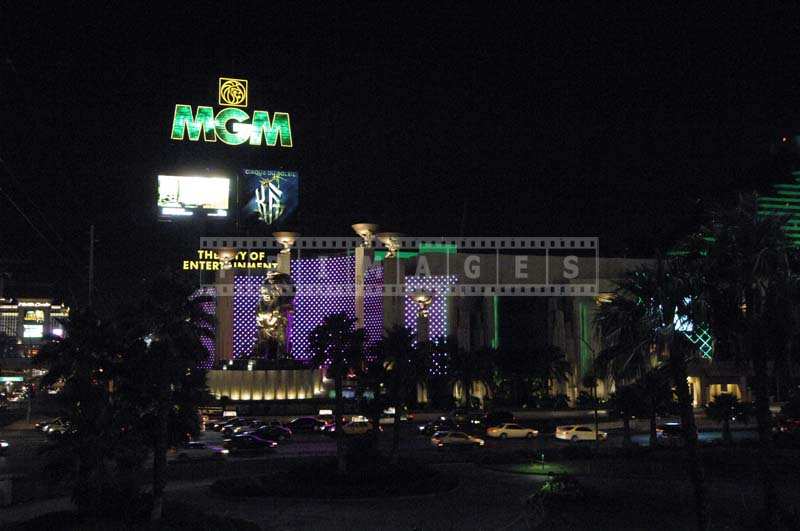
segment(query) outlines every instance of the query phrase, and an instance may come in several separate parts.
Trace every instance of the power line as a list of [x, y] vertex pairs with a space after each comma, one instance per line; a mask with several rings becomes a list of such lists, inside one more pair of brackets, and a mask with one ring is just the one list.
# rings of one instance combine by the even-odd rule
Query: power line
[[[0, 191], [22, 217], [30, 226], [48, 245], [62, 260], [67, 267], [72, 273], [77, 275], [79, 273], [74, 270], [70, 262], [50, 240], [33, 222], [30, 218], [13, 199], [5, 189], [0, 185]], [[0, 157], [0, 162], [1, 162], [8, 173], [8, 169], [4, 162]]]

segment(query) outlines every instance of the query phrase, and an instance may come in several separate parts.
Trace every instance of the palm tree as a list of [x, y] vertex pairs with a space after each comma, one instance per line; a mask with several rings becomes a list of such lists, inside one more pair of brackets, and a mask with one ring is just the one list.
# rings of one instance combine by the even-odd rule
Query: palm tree
[[595, 321], [606, 343], [598, 358], [598, 365], [610, 368], [612, 374], [633, 377], [652, 367], [654, 356], [666, 359], [679, 402], [687, 456], [687, 465], [693, 487], [698, 528], [705, 529], [707, 524], [706, 497], [703, 469], [697, 453], [697, 436], [692, 402], [687, 381], [687, 364], [697, 356], [696, 349], [681, 331], [679, 325], [691, 321], [696, 310], [697, 291], [696, 278], [682, 259], [674, 258], [667, 261], [659, 259], [655, 268], [643, 267], [626, 273], [620, 281], [614, 297], [600, 305]]
[[50, 450], [51, 456], [49, 466], [71, 477], [74, 483], [73, 500], [82, 511], [91, 511], [99, 497], [106, 492], [114, 470], [120, 469], [112, 463], [137, 444], [122, 427], [121, 407], [112, 396], [112, 382], [118, 373], [123, 350], [120, 331], [113, 323], [98, 318], [92, 311], [73, 311], [70, 320], [64, 323], [66, 337], [55, 339], [44, 346], [35, 360], [37, 364], [49, 370], [42, 380], [44, 386], [63, 380], [64, 386], [59, 398], [65, 408], [62, 417], [67, 420], [69, 428]]
[[535, 362], [535, 369], [534, 378], [540, 388], [547, 396], [551, 395], [552, 387], [553, 383], [564, 383], [568, 380], [571, 369], [571, 364], [566, 358], [564, 351], [560, 347], [550, 344], [545, 344], [535, 349], [532, 353]]
[[[379, 442], [380, 420], [386, 405], [386, 398], [383, 392], [386, 379], [386, 364], [385, 355], [378, 343], [366, 353], [360, 364], [356, 368], [355, 372], [358, 385], [358, 394], [361, 398], [361, 408], [369, 419], [372, 426], [373, 449], [377, 451]], [[367, 391], [372, 395], [371, 399], [364, 398]]]
[[706, 407], [706, 413], [709, 418], [722, 424], [723, 432], [723, 439], [727, 445], [732, 443], [732, 436], [730, 428], [730, 424], [733, 419], [738, 420], [742, 422], [746, 422], [749, 415], [749, 409], [743, 404], [739, 400], [735, 395], [728, 393], [721, 393], [714, 398]]
[[609, 411], [617, 417], [621, 418], [623, 422], [624, 447], [628, 447], [632, 446], [630, 421], [640, 407], [642, 402], [641, 391], [636, 385], [621, 386], [617, 388], [615, 393], [610, 396], [608, 407]]
[[645, 373], [636, 383], [641, 397], [644, 410], [647, 414], [649, 422], [649, 443], [650, 447], [656, 447], [658, 443], [657, 438], [657, 419], [659, 415], [672, 414], [677, 410], [673, 391], [670, 385], [666, 372], [666, 366], [663, 365]]
[[392, 449], [392, 460], [395, 464], [399, 458], [398, 452], [399, 448], [401, 415], [403, 408], [409, 400], [410, 394], [414, 392], [418, 384], [426, 380], [429, 366], [426, 346], [417, 344], [414, 337], [408, 329], [402, 326], [396, 326], [388, 331], [377, 347], [384, 364], [384, 374], [390, 400], [394, 408], [394, 419]]
[[161, 275], [145, 285], [142, 299], [127, 318], [129, 345], [126, 350], [124, 369], [116, 385], [118, 394], [139, 408], [141, 422], [151, 443], [153, 452], [153, 503], [151, 520], [159, 520], [162, 514], [164, 489], [166, 482], [166, 454], [169, 444], [176, 438], [175, 430], [183, 434], [197, 430], [199, 423], [196, 412], [197, 406], [206, 393], [205, 373], [197, 366], [208, 356], [202, 338], [213, 338], [213, 319], [203, 307], [211, 299], [206, 296], [197, 296], [194, 288], [172, 275]]
[[433, 345], [433, 350], [439, 353], [443, 361], [445, 372], [452, 382], [460, 384], [463, 396], [464, 407], [468, 412], [471, 408], [471, 393], [474, 382], [481, 381], [487, 389], [489, 386], [488, 381], [492, 378], [493, 368], [490, 357], [485, 350], [469, 350], [461, 348], [456, 335], [451, 335]]
[[341, 419], [343, 411], [343, 381], [350, 371], [355, 369], [361, 364], [364, 354], [365, 333], [363, 329], [355, 329], [355, 319], [349, 317], [343, 313], [338, 313], [326, 317], [321, 324], [313, 329], [310, 334], [310, 343], [313, 354], [312, 363], [316, 366], [326, 366], [326, 372], [334, 379], [335, 395], [334, 417], [335, 427], [335, 436], [337, 448], [337, 468], [340, 474], [346, 473], [347, 468]]
[[769, 465], [772, 448], [769, 380], [772, 368], [786, 365], [785, 360], [797, 342], [797, 310], [800, 292], [798, 273], [798, 252], [790, 243], [783, 229], [787, 219], [781, 217], [759, 215], [756, 195], [742, 195], [734, 208], [716, 211], [703, 231], [707, 239], [700, 241], [701, 270], [704, 282], [704, 300], [711, 328], [716, 340], [716, 352], [719, 357], [731, 359], [750, 370], [760, 445], [760, 469], [767, 518], [775, 518], [777, 504], [777, 493]]

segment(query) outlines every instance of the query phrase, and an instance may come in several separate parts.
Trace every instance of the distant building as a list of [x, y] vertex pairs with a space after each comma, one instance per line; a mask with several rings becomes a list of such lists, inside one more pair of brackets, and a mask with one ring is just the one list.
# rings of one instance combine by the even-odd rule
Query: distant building
[[[553, 382], [552, 392], [565, 395], [573, 402], [583, 392], [592, 392], [582, 384], [604, 342], [593, 321], [601, 300], [612, 296], [617, 282], [627, 270], [655, 263], [649, 259], [601, 258], [594, 248], [578, 248], [556, 256], [533, 250], [521, 261], [518, 253], [465, 246], [461, 241], [458, 248], [453, 244], [420, 244], [410, 250], [407, 246], [390, 260], [384, 250], [359, 248], [337, 252], [305, 250], [301, 259], [285, 259], [282, 268], [291, 274], [296, 289], [287, 332], [287, 349], [294, 360], [306, 364], [312, 356], [307, 334], [327, 316], [342, 311], [366, 330], [367, 346], [374, 344], [388, 328], [403, 325], [422, 341], [436, 341], [450, 335], [457, 337], [461, 349], [504, 348], [533, 352], [538, 348], [549, 344], [560, 348], [572, 367], [567, 383]], [[237, 359], [252, 357], [257, 339], [256, 311], [265, 272], [256, 270], [231, 270], [217, 275], [217, 293], [229, 293], [217, 298], [212, 310], [217, 319], [216, 340], [209, 350], [208, 368], [221, 368]], [[209, 384], [214, 394], [238, 400], [265, 400], [315, 398], [326, 392], [317, 377], [301, 386], [286, 383], [278, 373], [264, 376], [212, 369]], [[706, 331], [685, 331], [697, 345], [704, 359], [690, 368], [689, 384], [696, 406], [704, 405], [720, 392], [730, 392], [747, 400], [746, 380], [740, 372], [713, 361], [713, 339]], [[598, 383], [597, 396], [605, 398], [616, 389], [612, 379]], [[490, 391], [477, 381], [470, 393], [479, 398], [488, 397]], [[568, 260], [572, 252], [588, 257], [579, 268]], [[420, 387], [418, 401], [428, 401], [426, 388]], [[452, 389], [456, 398], [462, 393], [458, 383]]]
[[35, 356], [48, 337], [56, 336], [63, 337], [64, 329], [62, 322], [69, 314], [69, 307], [46, 298], [28, 298], [8, 299], [0, 298], [0, 334], [16, 339], [16, 348], [1, 354], [6, 358], [30, 358]]

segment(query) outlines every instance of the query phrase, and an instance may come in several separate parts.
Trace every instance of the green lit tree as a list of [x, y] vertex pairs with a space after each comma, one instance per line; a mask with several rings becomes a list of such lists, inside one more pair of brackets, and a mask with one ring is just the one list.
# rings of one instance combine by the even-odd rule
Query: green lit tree
[[326, 317], [322, 323], [310, 332], [310, 343], [313, 354], [312, 362], [315, 366], [324, 367], [328, 375], [334, 380], [335, 396], [334, 416], [335, 428], [334, 434], [337, 448], [337, 468], [340, 474], [346, 473], [347, 468], [341, 419], [343, 411], [343, 382], [350, 372], [356, 370], [361, 364], [364, 354], [365, 333], [363, 329], [355, 330], [355, 320], [342, 313], [338, 313]]

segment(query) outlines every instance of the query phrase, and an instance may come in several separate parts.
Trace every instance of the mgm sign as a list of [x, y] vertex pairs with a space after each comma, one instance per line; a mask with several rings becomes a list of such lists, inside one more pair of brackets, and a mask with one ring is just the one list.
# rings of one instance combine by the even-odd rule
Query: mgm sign
[[239, 145], [247, 143], [252, 146], [261, 146], [262, 142], [267, 147], [292, 147], [292, 134], [289, 114], [284, 112], [273, 112], [271, 118], [269, 112], [262, 110], [252, 110], [252, 117], [244, 110], [248, 105], [248, 81], [243, 79], [229, 78], [219, 78], [218, 91], [218, 104], [223, 107], [216, 112], [212, 106], [197, 106], [195, 111], [190, 104], [176, 104], [171, 131], [171, 139], [181, 141], [188, 137], [190, 141], [216, 142], [218, 139], [227, 145]]

